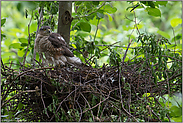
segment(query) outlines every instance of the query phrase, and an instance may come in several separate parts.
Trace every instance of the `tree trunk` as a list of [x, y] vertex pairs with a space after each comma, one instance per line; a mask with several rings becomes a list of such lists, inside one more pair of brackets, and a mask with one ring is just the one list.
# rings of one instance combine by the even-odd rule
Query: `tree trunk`
[[72, 2], [68, 1], [60, 1], [59, 4], [59, 11], [58, 26], [57, 33], [59, 33], [62, 37], [63, 35], [63, 37], [67, 43], [68, 45], [70, 41], [70, 28], [72, 20], [72, 16], [71, 18], [72, 12]]

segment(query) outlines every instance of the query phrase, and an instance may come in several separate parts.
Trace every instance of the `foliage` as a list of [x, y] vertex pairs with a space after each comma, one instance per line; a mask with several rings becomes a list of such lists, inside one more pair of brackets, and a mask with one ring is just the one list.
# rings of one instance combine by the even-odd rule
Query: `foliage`
[[[181, 108], [181, 101], [176, 104], [173, 100], [173, 97], [165, 96], [169, 100], [163, 105], [164, 99], [163, 95], [168, 93], [168, 95], [177, 92], [181, 92], [181, 74], [182, 44], [181, 23], [182, 25], [181, 12], [181, 6], [180, 2], [164, 1], [109, 1], [88, 1], [84, 2], [80, 1], [75, 1], [73, 4], [73, 10], [72, 14], [73, 20], [71, 24], [71, 39], [70, 46], [74, 48], [73, 53], [83, 61], [86, 61], [94, 67], [99, 69], [103, 66], [103, 63], [109, 64], [110, 67], [121, 67], [119, 65], [123, 60], [130, 65], [137, 64], [143, 65], [134, 71], [139, 71], [139, 75], [143, 76], [147, 75], [146, 70], [152, 71], [153, 81], [157, 87], [162, 83], [166, 83], [168, 85], [162, 86], [167, 90], [162, 90], [162, 94], [155, 94], [162, 106], [157, 105], [154, 97], [149, 97], [149, 93], [145, 92], [142, 96], [137, 94], [135, 98], [140, 96], [141, 100], [131, 103], [131, 109], [135, 110], [137, 114], [145, 114], [152, 119], [157, 119], [157, 116], [147, 111], [151, 108], [153, 108], [154, 113], [157, 114], [161, 121], [168, 121], [168, 114], [170, 117], [171, 121], [179, 122], [181, 119], [181, 115], [174, 115], [178, 113], [182, 115]], [[49, 25], [54, 32], [57, 28], [58, 22], [58, 1], [40, 1], [8, 2], [3, 1], [2, 4], [1, 29], [1, 62], [5, 64], [4, 71], [2, 68], [2, 82], [1, 87], [5, 90], [7, 89], [6, 82], [11, 81], [12, 77], [18, 74], [17, 70], [24, 71], [19, 69], [27, 68], [27, 69], [32, 67], [34, 47], [34, 41], [36, 36], [36, 32], [39, 22], [41, 8], [43, 11], [43, 17], [40, 26], [45, 25]], [[27, 117], [19, 117], [22, 109], [26, 109], [26, 105], [20, 102], [13, 105], [17, 112], [12, 112], [3, 107], [1, 111], [3, 121], [9, 119], [12, 121], [23, 120]], [[77, 121], [81, 120], [80, 111], [72, 108], [66, 112], [62, 107], [60, 113], [62, 121]], [[55, 113], [59, 104], [58, 97], [53, 94], [51, 98], [52, 102], [43, 112], [45, 115], [47, 111]], [[108, 120], [113, 121], [127, 121], [128, 119], [126, 114], [121, 114], [121, 117], [114, 113], [119, 112], [113, 107], [114, 114], [112, 114]], [[102, 98], [103, 97], [92, 94], [90, 103], [92, 107], [99, 103]], [[93, 113], [88, 104], [84, 111], [89, 110], [88, 115], [85, 113], [83, 117], [88, 118], [90, 122], [95, 120], [93, 118]], [[17, 91], [12, 91], [10, 94], [5, 96], [5, 100], [11, 99], [14, 95], [19, 94]], [[130, 85], [124, 85], [124, 89], [131, 92], [130, 83], [127, 83]], [[55, 85], [56, 80], [54, 78], [51, 83], [56, 87], [60, 87], [60, 85]], [[113, 106], [121, 107], [121, 103], [114, 102]], [[101, 115], [101, 119], [106, 119], [102, 114], [102, 109], [97, 112]], [[138, 121], [144, 121], [143, 116], [139, 116]], [[55, 116], [55, 121], [59, 121], [59, 117]], [[10, 68], [10, 73], [4, 72]], [[144, 106], [141, 101], [145, 101], [146, 105]], [[127, 54], [124, 58], [125, 51], [128, 50]], [[132, 42], [129, 48], [128, 45], [130, 41]], [[35, 60], [39, 60], [38, 54]], [[14, 83], [20, 83], [17, 79]], [[25, 53], [28, 48], [27, 57]], [[25, 59], [25, 66], [22, 64]], [[101, 107], [105, 105], [102, 102]], [[115, 80], [111, 79], [112, 83]], [[29, 113], [33, 113], [31, 110]]]
[[[166, 5], [168, 1], [140, 1], [136, 3], [134, 3], [136, 4], [132, 6], [127, 8], [127, 10], [130, 8], [132, 8], [131, 11], [135, 10], [137, 8], [143, 8], [147, 11], [149, 15], [156, 16], [160, 16], [161, 18], [161, 11], [158, 9], [160, 5], [166, 6]], [[130, 1], [128, 2], [132, 3], [135, 1]]]
[[[170, 114], [170, 119], [171, 117], [172, 122], [182, 122], [182, 103], [181, 98], [182, 100], [182, 94], [180, 93], [175, 93], [175, 94], [171, 96], [167, 95], [167, 94], [160, 98], [159, 99], [160, 102], [163, 108], [166, 109], [165, 111]], [[165, 117], [164, 121], [168, 121]], [[162, 118], [164, 118], [163, 116]]]

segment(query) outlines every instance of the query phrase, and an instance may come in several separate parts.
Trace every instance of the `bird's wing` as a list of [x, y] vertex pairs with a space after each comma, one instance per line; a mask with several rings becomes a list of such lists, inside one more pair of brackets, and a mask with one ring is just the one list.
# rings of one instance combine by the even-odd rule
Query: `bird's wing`
[[[51, 33], [49, 37], [48, 38], [48, 39], [54, 47], [54, 51], [55, 50], [59, 49], [62, 54], [69, 57], [74, 57], [73, 53], [68, 49], [70, 48], [67, 48], [67, 45], [64, 39], [60, 34], [56, 33]], [[60, 50], [61, 49], [63, 50]]]
[[63, 50], [63, 55], [70, 57], [74, 57], [73, 53], [65, 46], [62, 46]]
[[48, 39], [52, 44], [55, 48], [60, 48], [62, 46], [66, 46], [67, 45], [64, 39], [60, 34], [56, 33], [51, 33], [49, 37], [48, 38]]

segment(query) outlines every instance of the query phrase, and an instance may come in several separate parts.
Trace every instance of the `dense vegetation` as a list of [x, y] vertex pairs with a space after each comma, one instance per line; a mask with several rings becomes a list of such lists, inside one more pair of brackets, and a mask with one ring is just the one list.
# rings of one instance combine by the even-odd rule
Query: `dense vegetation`
[[[38, 54], [36, 54], [36, 68], [33, 67], [34, 42], [38, 25], [49, 25], [52, 29], [52, 31], [57, 32], [58, 24], [59, 2], [54, 1], [50, 2], [41, 1], [31, 2], [18, 2], [2, 1], [1, 26], [1, 87], [2, 91], [1, 96], [1, 117], [2, 121], [14, 121], [18, 120], [27, 121], [124, 121], [137, 121], [141, 122], [146, 121], [169, 121], [182, 122], [182, 98], [181, 94], [182, 90], [182, 37], [181, 32], [182, 28], [181, 9], [181, 2], [165, 1], [115, 1], [111, 2], [97, 1], [90, 1], [86, 2], [76, 1], [72, 3], [72, 19], [70, 33], [70, 45], [75, 55], [80, 58], [83, 62], [91, 66], [91, 69], [71, 68], [69, 73], [66, 68], [62, 68], [60, 73], [56, 73], [53, 67], [40, 67]], [[39, 94], [35, 87], [42, 89]], [[43, 15], [40, 20], [41, 9], [43, 9]], [[35, 108], [40, 106], [40, 110], [36, 112]], [[77, 82], [83, 85], [74, 84]], [[107, 78], [102, 80], [102, 76]], [[32, 119], [27, 116], [31, 115]], [[30, 99], [26, 98], [30, 96]], [[30, 105], [31, 103], [36, 105]]]

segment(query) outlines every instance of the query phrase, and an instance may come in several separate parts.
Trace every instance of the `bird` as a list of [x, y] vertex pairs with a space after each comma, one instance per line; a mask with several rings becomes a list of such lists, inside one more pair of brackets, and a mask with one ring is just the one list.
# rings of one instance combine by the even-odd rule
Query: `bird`
[[67, 64], [75, 65], [79, 65], [80, 66], [84, 64], [79, 58], [74, 56], [74, 54], [70, 51], [68, 46], [64, 39], [61, 35], [57, 33], [53, 33], [51, 32], [51, 28], [48, 26], [43, 26], [39, 29], [38, 34], [35, 40], [36, 42], [36, 50], [39, 54], [40, 57], [43, 58], [43, 53], [46, 59], [42, 60], [44, 61], [48, 64], [49, 63], [57, 66], [65, 66]]

